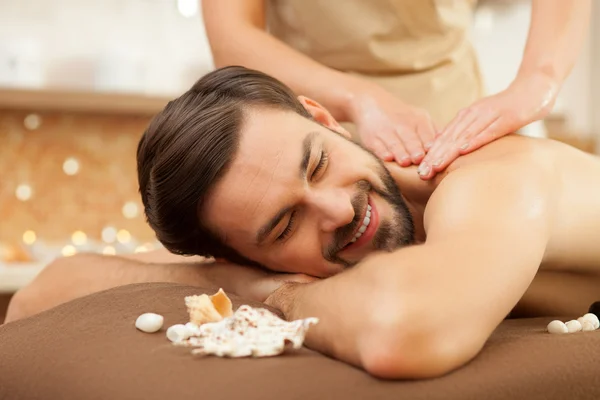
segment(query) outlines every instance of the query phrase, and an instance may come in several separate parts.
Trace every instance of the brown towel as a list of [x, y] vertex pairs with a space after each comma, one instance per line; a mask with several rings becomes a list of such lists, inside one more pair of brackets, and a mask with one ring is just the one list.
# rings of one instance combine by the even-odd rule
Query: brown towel
[[[549, 318], [504, 321], [479, 356], [458, 371], [438, 379], [419, 381], [380, 381], [357, 369], [306, 349], [273, 358], [247, 359], [194, 358], [187, 348], [174, 347], [164, 338], [167, 326], [187, 321], [183, 298], [187, 295], [206, 293], [211, 294], [216, 291], [172, 284], [155, 283], [125, 286], [78, 299], [28, 319], [0, 326], [0, 399], [46, 400], [143, 399], [149, 400], [224, 399], [264, 400], [269, 399], [413, 399], [441, 400], [460, 399], [494, 400], [499, 399], [594, 399], [600, 397], [600, 331], [554, 336], [545, 332]], [[157, 334], [146, 334], [134, 329], [135, 318], [145, 312], [155, 312], [165, 316], [165, 327]], [[262, 305], [231, 296], [236, 309], [240, 304]]]

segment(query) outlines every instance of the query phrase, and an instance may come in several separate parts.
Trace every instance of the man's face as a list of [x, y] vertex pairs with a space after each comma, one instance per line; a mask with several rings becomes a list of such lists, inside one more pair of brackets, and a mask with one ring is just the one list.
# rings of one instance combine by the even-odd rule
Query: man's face
[[[383, 165], [375, 156], [340, 134], [295, 113], [263, 108], [255, 108], [247, 112], [237, 153], [230, 169], [214, 188], [201, 211], [201, 220], [214, 232], [224, 238], [225, 243], [246, 257], [274, 271], [308, 274], [319, 277], [331, 276], [356, 263], [371, 252], [379, 250], [389, 251], [412, 242], [414, 233], [411, 216], [393, 180]], [[343, 131], [327, 112], [328, 118], [318, 118], [337, 131]]]

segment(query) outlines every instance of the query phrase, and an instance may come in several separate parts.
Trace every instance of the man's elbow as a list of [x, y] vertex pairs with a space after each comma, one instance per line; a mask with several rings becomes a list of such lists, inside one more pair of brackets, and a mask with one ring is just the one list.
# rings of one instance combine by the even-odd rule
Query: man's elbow
[[424, 379], [442, 376], [462, 366], [472, 359], [479, 351], [483, 345], [476, 339], [470, 340], [461, 332], [452, 333], [443, 329], [443, 325], [439, 327], [432, 326], [431, 320], [424, 323], [415, 322], [415, 320], [405, 319], [403, 323], [379, 324], [385, 326], [373, 326], [361, 352], [362, 364], [365, 370], [372, 375], [384, 379]]

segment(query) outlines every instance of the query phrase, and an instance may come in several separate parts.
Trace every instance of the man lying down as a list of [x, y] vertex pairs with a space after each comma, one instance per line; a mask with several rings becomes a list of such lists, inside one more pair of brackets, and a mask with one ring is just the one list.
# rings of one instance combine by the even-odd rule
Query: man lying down
[[144, 135], [138, 147], [139, 184], [148, 221], [165, 247], [176, 254], [209, 256], [230, 261], [199, 264], [198, 258], [145, 254], [145, 259], [84, 255], [58, 261], [47, 268], [30, 287], [17, 294], [8, 319], [20, 318], [75, 297], [130, 282], [167, 281], [218, 287], [263, 301], [282, 310], [289, 320], [317, 316], [321, 322], [309, 333], [308, 346], [384, 378], [418, 378], [438, 376], [457, 368], [476, 356], [494, 329], [506, 316], [581, 315], [600, 297], [600, 160], [558, 142], [508, 136], [454, 162], [446, 171], [431, 181], [420, 180], [417, 170], [379, 161], [375, 156], [351, 141], [348, 134], [321, 105], [305, 97], [296, 98], [286, 86], [265, 74], [239, 67], [229, 67], [209, 73], [156, 117]]

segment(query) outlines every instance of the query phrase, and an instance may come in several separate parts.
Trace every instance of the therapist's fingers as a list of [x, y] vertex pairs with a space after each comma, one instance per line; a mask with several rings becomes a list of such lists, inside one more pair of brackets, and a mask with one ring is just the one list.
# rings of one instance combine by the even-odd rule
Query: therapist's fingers
[[394, 160], [394, 154], [389, 151], [387, 147], [381, 139], [377, 138], [373, 138], [366, 142], [365, 146], [375, 154], [379, 158], [384, 161], [390, 161]]
[[[403, 144], [405, 150], [411, 162], [407, 165], [418, 164], [422, 160], [425, 155], [425, 150], [422, 142], [416, 130], [406, 127], [399, 127], [396, 131], [398, 136]], [[401, 165], [405, 166], [403, 161]], [[399, 161], [398, 159], [395, 160]]]
[[394, 133], [388, 132], [386, 136], [383, 140], [387, 148], [393, 155], [395, 160], [400, 166], [405, 167], [410, 166], [412, 163], [409, 153], [406, 148], [402, 140]]
[[433, 172], [438, 172], [444, 169], [459, 156], [462, 154], [461, 151], [469, 149], [471, 140], [493, 123], [498, 118], [494, 118], [490, 115], [484, 115], [480, 118], [472, 121], [470, 125], [461, 131], [451, 132], [443, 136], [438, 139], [424, 161], [429, 162], [432, 167]]
[[463, 121], [455, 124], [453, 129], [437, 137], [433, 146], [421, 163], [418, 170], [420, 177], [425, 180], [433, 178], [438, 172], [442, 171], [446, 168], [457, 158], [461, 155], [461, 149], [469, 148], [471, 139], [474, 137], [493, 122], [489, 120], [490, 116], [482, 116], [481, 118], [472, 120], [469, 117], [470, 122]]
[[418, 127], [418, 133], [424, 148], [425, 152], [427, 152], [433, 147], [435, 140], [438, 135], [438, 130], [435, 125], [433, 121], [429, 117], [423, 121]]
[[478, 134], [467, 142], [463, 143], [460, 147], [460, 151], [461, 155], [467, 154], [474, 151], [491, 142], [505, 135], [505, 133], [510, 131], [510, 124], [502, 118], [497, 118]]
[[471, 108], [467, 108], [458, 112], [457, 116], [441, 131], [441, 136], [454, 136], [457, 132], [461, 132], [470, 125], [477, 117], [477, 113]]

